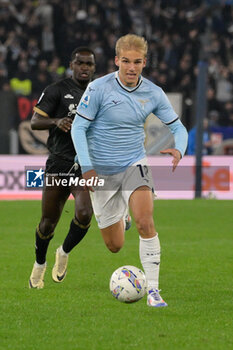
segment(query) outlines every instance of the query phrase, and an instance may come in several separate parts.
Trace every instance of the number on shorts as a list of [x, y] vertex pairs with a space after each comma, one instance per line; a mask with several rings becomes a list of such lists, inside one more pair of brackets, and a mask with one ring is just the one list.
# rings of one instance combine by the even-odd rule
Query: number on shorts
[[137, 166], [139, 169], [141, 176], [144, 177], [145, 176], [144, 173], [143, 168], [141, 164], [138, 164]]
[[137, 165], [137, 166], [139, 169], [140, 173], [143, 178], [146, 177], [148, 177], [148, 172], [149, 170], [147, 165], [143, 165], [143, 166], [140, 164]]

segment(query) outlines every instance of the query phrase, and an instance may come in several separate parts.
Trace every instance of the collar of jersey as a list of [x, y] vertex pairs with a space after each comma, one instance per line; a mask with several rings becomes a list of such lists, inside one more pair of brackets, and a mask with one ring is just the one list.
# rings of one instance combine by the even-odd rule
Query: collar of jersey
[[115, 78], [117, 82], [122, 88], [128, 92], [130, 92], [130, 93], [134, 91], [139, 88], [139, 87], [141, 84], [143, 80], [142, 76], [139, 77], [139, 81], [137, 85], [135, 87], [131, 88], [128, 87], [123, 84], [122, 83], [120, 80], [119, 75], [119, 71], [116, 71], [115, 74]]

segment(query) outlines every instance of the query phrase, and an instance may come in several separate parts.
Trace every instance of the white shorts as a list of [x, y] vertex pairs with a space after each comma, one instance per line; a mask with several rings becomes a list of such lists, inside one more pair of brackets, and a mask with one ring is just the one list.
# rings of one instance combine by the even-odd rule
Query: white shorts
[[104, 187], [100, 188], [100, 187], [95, 188], [95, 192], [90, 192], [94, 212], [99, 228], [101, 229], [105, 228], [119, 221], [127, 214], [129, 198], [136, 189], [142, 186], [148, 186], [154, 193], [154, 186], [151, 171], [147, 164], [147, 159], [144, 158], [126, 169], [124, 172], [112, 175], [100, 175], [99, 177], [104, 180]]

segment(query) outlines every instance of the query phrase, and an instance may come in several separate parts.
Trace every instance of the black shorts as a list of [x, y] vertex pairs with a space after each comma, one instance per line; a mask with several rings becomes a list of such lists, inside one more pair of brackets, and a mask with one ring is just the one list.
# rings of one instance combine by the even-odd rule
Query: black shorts
[[69, 160], [62, 159], [57, 156], [53, 155], [50, 155], [47, 160], [46, 162], [46, 166], [45, 173], [48, 174], [52, 174], [59, 177], [65, 178], [68, 176], [82, 177], [80, 165], [77, 170], [76, 168], [75, 170], [74, 163]]

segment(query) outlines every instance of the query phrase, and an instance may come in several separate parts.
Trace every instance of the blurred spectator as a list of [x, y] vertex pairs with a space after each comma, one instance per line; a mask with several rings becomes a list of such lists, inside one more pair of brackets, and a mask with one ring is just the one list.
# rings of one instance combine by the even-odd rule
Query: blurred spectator
[[233, 99], [230, 101], [226, 102], [223, 106], [222, 112], [219, 119], [219, 125], [222, 126], [233, 126], [232, 116], [233, 112]]
[[32, 37], [30, 38], [29, 38], [27, 46], [27, 57], [30, 68], [33, 69], [37, 67], [39, 56], [40, 58], [40, 52], [38, 40]]
[[233, 127], [233, 107], [229, 112], [229, 116], [228, 114], [229, 118], [228, 126]]
[[[212, 145], [211, 140], [209, 127], [209, 123], [208, 119], [205, 118], [203, 121], [203, 155], [211, 154], [212, 152]], [[196, 126], [195, 126], [189, 131], [188, 146], [187, 151], [187, 155], [195, 155], [196, 149]]]
[[220, 102], [224, 103], [229, 101], [232, 99], [233, 93], [233, 85], [230, 78], [230, 73], [228, 68], [224, 66], [221, 66], [219, 72], [218, 76], [216, 80], [216, 99]]
[[38, 6], [35, 10], [35, 14], [39, 19], [42, 26], [46, 26], [49, 25], [52, 29], [53, 25], [53, 8], [51, 4], [49, 4], [49, 1], [45, 0], [39, 0], [38, 2]]
[[60, 79], [64, 78], [65, 74], [65, 67], [61, 65], [61, 63], [59, 57], [55, 56], [52, 60], [48, 68], [48, 70], [52, 79], [54, 82], [59, 80]]
[[1, 154], [5, 154], [9, 153], [10, 149], [10, 145], [9, 132], [12, 129], [16, 129], [17, 125], [17, 99], [15, 94], [11, 89], [8, 81], [7, 78], [4, 82], [2, 79], [2, 83], [0, 93], [1, 118], [0, 119], [0, 152]]
[[41, 93], [48, 85], [49, 84], [51, 84], [52, 80], [50, 76], [50, 75], [46, 74], [48, 73], [44, 71], [38, 71], [34, 77], [32, 81], [32, 92], [33, 98], [37, 98], [38, 99]]
[[[193, 82], [194, 78], [193, 67], [191, 57], [188, 53], [181, 58], [181, 59], [179, 63], [178, 68], [176, 71], [176, 74], [174, 83], [176, 87], [178, 87], [184, 77], [189, 77], [190, 83]], [[184, 84], [187, 85], [187, 83]]]
[[6, 78], [8, 75], [7, 65], [6, 64], [4, 55], [0, 50], [0, 79], [2, 78]]
[[215, 89], [210, 86], [207, 91], [207, 104], [209, 112], [214, 111], [220, 112], [221, 108], [221, 104], [219, 102], [216, 98], [216, 94]]
[[10, 85], [12, 89], [17, 95], [21, 95], [28, 96], [31, 94], [32, 88], [31, 74], [30, 73], [28, 62], [26, 59], [20, 59], [17, 66], [17, 72], [16, 70], [15, 76], [10, 79]]
[[46, 25], [44, 26], [43, 27], [41, 41], [41, 48], [44, 55], [48, 60], [51, 60], [52, 56], [55, 51], [54, 36], [53, 32], [50, 26], [48, 25]]
[[220, 117], [220, 113], [216, 110], [211, 110], [210, 112], [209, 110], [208, 117], [210, 127], [218, 127], [220, 125], [219, 121]]
[[36, 15], [36, 14], [32, 12], [29, 17], [27, 21], [23, 27], [24, 32], [26, 36], [30, 37], [30, 36], [38, 39], [39, 42], [41, 37], [41, 32], [42, 24], [41, 24], [39, 19]]

